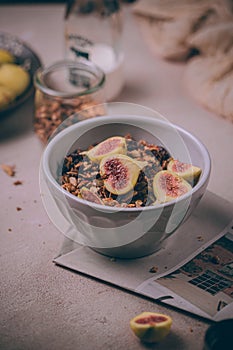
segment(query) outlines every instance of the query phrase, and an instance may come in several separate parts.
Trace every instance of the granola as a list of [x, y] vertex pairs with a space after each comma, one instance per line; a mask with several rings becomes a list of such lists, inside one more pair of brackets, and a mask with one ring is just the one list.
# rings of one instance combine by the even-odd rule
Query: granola
[[[170, 154], [168, 152], [164, 147], [152, 144], [150, 144], [144, 140], [136, 141], [130, 135], [126, 135], [125, 137], [127, 149], [126, 155], [134, 160], [146, 162], [147, 164], [140, 172], [136, 184], [133, 189], [127, 193], [119, 195], [114, 194], [108, 191], [104, 184], [104, 177], [100, 174], [99, 164], [92, 161], [82, 153], [84, 151], [79, 149], [67, 155], [64, 161], [62, 172], [62, 176], [59, 178], [59, 182], [63, 188], [75, 196], [82, 197], [81, 194], [82, 189], [88, 190], [99, 198], [100, 198], [102, 204], [114, 207], [137, 208], [152, 205], [156, 199], [153, 192], [153, 179], [156, 173], [167, 168], [167, 164], [171, 158]], [[92, 145], [90, 149], [95, 146], [97, 145]]]
[[50, 137], [59, 131], [75, 122], [98, 116], [103, 115], [104, 111], [103, 107], [95, 101], [90, 98], [81, 96], [75, 99], [64, 99], [58, 98], [54, 100], [40, 96], [39, 103], [36, 104], [34, 127], [35, 132], [41, 141], [46, 144]]
[[13, 166], [5, 164], [1, 164], [1, 167], [4, 172], [9, 176], [14, 177], [15, 175], [15, 166]]

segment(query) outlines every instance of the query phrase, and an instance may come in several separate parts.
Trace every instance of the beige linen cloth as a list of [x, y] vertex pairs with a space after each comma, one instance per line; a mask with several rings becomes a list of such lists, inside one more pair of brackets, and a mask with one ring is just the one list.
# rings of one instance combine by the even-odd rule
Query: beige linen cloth
[[134, 13], [139, 23], [146, 41], [151, 49], [156, 55], [168, 60], [181, 60], [186, 62], [186, 67], [184, 77], [184, 83], [192, 95], [197, 101], [210, 110], [232, 121], [233, 121], [233, 0], [139, 0], [134, 7]]

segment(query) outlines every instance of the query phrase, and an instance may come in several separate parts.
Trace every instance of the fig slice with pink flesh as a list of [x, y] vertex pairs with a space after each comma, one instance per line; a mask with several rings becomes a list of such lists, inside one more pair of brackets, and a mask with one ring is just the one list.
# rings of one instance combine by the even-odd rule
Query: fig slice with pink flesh
[[191, 164], [185, 163], [178, 160], [172, 159], [171, 159], [168, 164], [167, 166], [167, 170], [175, 173], [180, 176], [187, 181], [188, 181], [191, 183], [196, 183], [198, 180], [201, 174], [201, 168], [198, 167]]
[[94, 147], [87, 151], [81, 153], [82, 155], [86, 155], [91, 161], [98, 163], [105, 157], [108, 156], [115, 154], [126, 154], [127, 149], [125, 137], [115, 136], [107, 139], [101, 142]]
[[104, 184], [107, 190], [112, 193], [118, 195], [126, 194], [134, 188], [137, 182], [140, 171], [147, 165], [147, 162], [138, 161], [132, 158], [122, 154], [116, 154], [114, 155], [108, 156], [102, 159], [100, 163], [100, 173], [104, 180]]
[[168, 202], [177, 198], [185, 194], [190, 191], [191, 191], [192, 187], [188, 182], [178, 175], [173, 172], [171, 172], [166, 170], [162, 170], [157, 173], [154, 177], [153, 182], [153, 188], [154, 194], [157, 200], [161, 203], [163, 203]]
[[82, 199], [98, 204], [103, 204], [103, 203], [99, 196], [98, 195], [87, 188], [86, 187], [82, 187], [80, 191], [80, 195]]
[[142, 341], [148, 343], [160, 342], [169, 334], [172, 323], [172, 318], [169, 316], [164, 314], [152, 312], [143, 312], [130, 320], [130, 327], [136, 336]]

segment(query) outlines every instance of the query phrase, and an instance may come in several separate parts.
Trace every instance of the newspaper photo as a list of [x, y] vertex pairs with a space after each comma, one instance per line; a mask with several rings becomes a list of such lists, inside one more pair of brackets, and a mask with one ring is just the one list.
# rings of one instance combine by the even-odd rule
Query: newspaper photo
[[[195, 307], [199, 309], [203, 316], [213, 318], [213, 319], [227, 307], [233, 316], [233, 235], [228, 233], [220, 238], [196, 255], [196, 256], [174, 271], [162, 277], [150, 280], [142, 285], [141, 292], [146, 295], [149, 286], [150, 294], [152, 289], [156, 290], [155, 297], [157, 296], [158, 286], [166, 288], [167, 300], [175, 298], [174, 293], [181, 298], [187, 301]], [[161, 300], [166, 301], [165, 295]]]

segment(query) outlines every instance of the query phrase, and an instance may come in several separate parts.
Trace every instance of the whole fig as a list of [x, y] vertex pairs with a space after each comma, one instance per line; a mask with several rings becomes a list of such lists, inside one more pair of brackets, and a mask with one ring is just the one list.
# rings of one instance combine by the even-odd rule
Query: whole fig
[[14, 93], [14, 97], [18, 96], [24, 92], [28, 86], [30, 82], [30, 76], [28, 72], [25, 69], [18, 65], [13, 63], [5, 63], [0, 66], [0, 85], [2, 85], [8, 88]]
[[6, 107], [7, 107], [8, 104], [14, 100], [15, 96], [13, 91], [9, 88], [5, 86], [1, 85], [0, 86], [0, 109]]
[[3, 49], [0, 49], [0, 64], [5, 63], [13, 63], [15, 59], [13, 55], [7, 50]]

